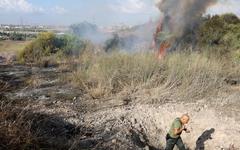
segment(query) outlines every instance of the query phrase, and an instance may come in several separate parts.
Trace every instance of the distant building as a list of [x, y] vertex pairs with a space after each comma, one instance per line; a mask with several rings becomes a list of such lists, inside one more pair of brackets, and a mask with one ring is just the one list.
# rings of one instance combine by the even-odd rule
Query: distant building
[[65, 33], [61, 32], [60, 33], [56, 33], [56, 35], [65, 35]]
[[7, 25], [3, 26], [4, 29], [10, 29], [10, 26], [5, 26]]

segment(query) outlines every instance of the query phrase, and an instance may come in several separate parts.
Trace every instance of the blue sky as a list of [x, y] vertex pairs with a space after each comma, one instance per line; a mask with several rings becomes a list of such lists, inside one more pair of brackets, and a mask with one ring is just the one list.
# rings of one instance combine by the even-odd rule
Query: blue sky
[[[19, 23], [30, 24], [36, 24], [67, 25], [84, 21], [92, 22], [102, 26], [115, 25], [121, 23], [131, 25], [142, 23], [147, 21], [152, 18], [153, 19], [157, 18], [159, 12], [155, 5], [156, 0], [0, 0], [0, 24], [8, 23], [21, 24]], [[233, 12], [240, 15], [240, 0], [220, 0], [221, 2], [211, 8], [208, 12], [212, 14], [228, 12]]]

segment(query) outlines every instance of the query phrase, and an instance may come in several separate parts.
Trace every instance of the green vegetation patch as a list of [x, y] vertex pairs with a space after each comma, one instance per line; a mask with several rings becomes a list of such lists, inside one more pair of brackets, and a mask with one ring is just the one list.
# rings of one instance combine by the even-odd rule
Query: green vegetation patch
[[44, 57], [48, 57], [54, 55], [79, 55], [81, 51], [85, 47], [85, 43], [81, 40], [80, 39], [70, 35], [58, 36], [57, 37], [54, 33], [48, 32], [43, 32], [38, 35], [37, 38], [27, 45], [19, 54], [19, 58], [20, 62], [36, 62], [41, 61]]

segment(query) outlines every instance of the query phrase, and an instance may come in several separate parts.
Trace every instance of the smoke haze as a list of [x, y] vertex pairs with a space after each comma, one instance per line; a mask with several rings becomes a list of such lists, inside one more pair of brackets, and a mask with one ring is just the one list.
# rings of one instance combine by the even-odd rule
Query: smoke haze
[[163, 26], [163, 30], [168, 31], [175, 36], [178, 37], [182, 36], [183, 33], [188, 26], [194, 24], [200, 16], [202, 16], [206, 11], [209, 7], [217, 3], [217, 0], [160, 0], [162, 1], [158, 1], [157, 6], [159, 9], [163, 14], [163, 18], [161, 19]]

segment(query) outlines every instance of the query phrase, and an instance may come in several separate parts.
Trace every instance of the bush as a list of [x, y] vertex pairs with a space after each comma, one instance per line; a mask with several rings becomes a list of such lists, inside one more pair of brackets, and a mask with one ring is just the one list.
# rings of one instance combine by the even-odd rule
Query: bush
[[33, 62], [38, 60], [44, 56], [48, 56], [52, 53], [56, 52], [57, 47], [55, 46], [55, 42], [54, 44], [56, 38], [54, 34], [53, 33], [49, 33], [45, 32], [47, 33], [40, 33], [36, 39], [26, 46], [22, 52], [21, 52], [19, 57], [24, 61]]
[[216, 16], [206, 18], [206, 19], [200, 26], [198, 33], [198, 43], [203, 46], [220, 46], [234, 49], [238, 48], [239, 43], [240, 45], [239, 38], [240, 20], [236, 15], [232, 14], [226, 14], [221, 16], [217, 15], [214, 15]]
[[226, 46], [231, 49], [240, 49], [240, 24], [230, 24], [232, 25], [228, 25], [227, 29], [228, 31], [222, 38], [222, 42], [225, 43]]
[[15, 32], [11, 34], [10, 33], [9, 39], [11, 40], [18, 41], [22, 41], [26, 40], [27, 35], [25, 34], [23, 34]]
[[62, 46], [62, 50], [65, 56], [66, 55], [78, 55], [76, 56], [80, 55], [81, 50], [85, 49], [85, 42], [74, 36], [67, 35], [63, 35], [65, 36], [59, 38], [59, 42], [60, 40], [59, 44], [63, 44]]
[[229, 13], [221, 15], [221, 19], [225, 22], [223, 23], [230, 24], [240, 24], [240, 20], [236, 15], [231, 13]]
[[41, 61], [42, 58], [57, 54], [62, 54], [67, 56], [72, 55], [79, 55], [81, 51], [85, 48], [85, 42], [84, 42], [77, 38], [70, 35], [66, 35], [58, 37], [53, 33], [49, 32], [44, 32], [39, 34], [35, 40], [34, 40], [23, 49], [19, 54], [19, 58], [20, 62], [37, 62]]
[[225, 23], [222, 21], [220, 16], [216, 15], [216, 16], [211, 17], [206, 20], [200, 27], [198, 34], [198, 39], [199, 43], [203, 45], [207, 45], [212, 46], [221, 44], [220, 43], [222, 38], [226, 33], [227, 32]]

